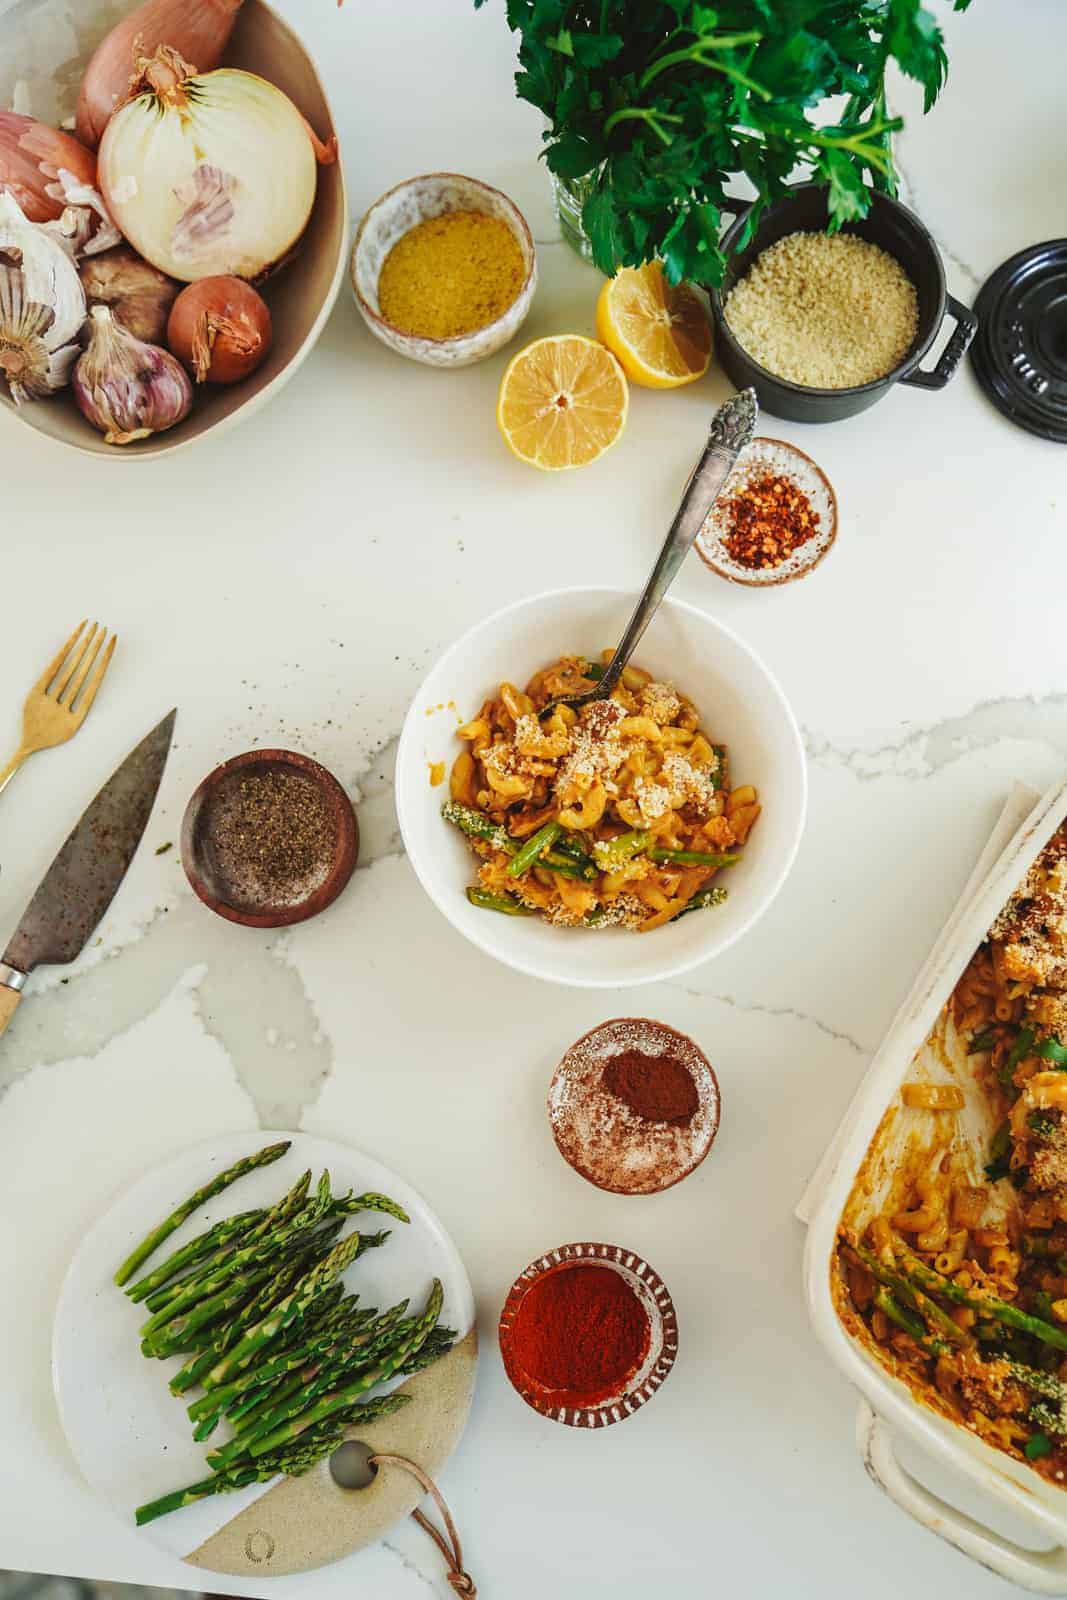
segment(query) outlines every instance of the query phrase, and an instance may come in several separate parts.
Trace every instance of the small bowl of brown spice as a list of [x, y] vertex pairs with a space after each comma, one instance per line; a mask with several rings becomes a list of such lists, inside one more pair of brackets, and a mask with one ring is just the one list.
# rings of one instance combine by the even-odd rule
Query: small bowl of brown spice
[[181, 831], [182, 862], [193, 890], [208, 907], [228, 920], [251, 927], [274, 928], [305, 920], [329, 906], [349, 881], [358, 857], [359, 829], [350, 800], [333, 775], [309, 757], [282, 749], [248, 751], [219, 766], [197, 787], [186, 808]]
[[371, 332], [397, 353], [431, 366], [458, 367], [483, 359], [513, 339], [527, 316], [536, 286], [536, 255], [530, 230], [519, 208], [502, 192], [478, 180], [454, 173], [438, 172], [417, 176], [393, 188], [374, 202], [361, 221], [352, 250], [350, 272], [355, 300]]
[[620, 1018], [600, 1024], [568, 1048], [554, 1074], [548, 1096], [550, 1126], [560, 1154], [583, 1177], [598, 1188], [620, 1194], [651, 1194], [670, 1188], [695, 1170], [711, 1149], [721, 1118], [718, 1080], [706, 1057], [689, 1037], [663, 1023], [648, 1018]]
[[809, 574], [828, 552], [837, 537], [837, 498], [827, 477], [811, 458], [789, 442], [758, 436], [744, 452], [697, 538], [696, 548], [703, 562], [721, 577], [751, 587], [776, 586]]

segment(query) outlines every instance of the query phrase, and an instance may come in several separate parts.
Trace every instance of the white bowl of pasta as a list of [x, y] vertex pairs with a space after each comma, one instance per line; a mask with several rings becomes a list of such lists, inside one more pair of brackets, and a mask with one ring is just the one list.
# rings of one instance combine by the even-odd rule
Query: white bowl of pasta
[[635, 597], [617, 589], [576, 587], [521, 599], [476, 625], [439, 659], [416, 694], [405, 721], [397, 759], [397, 810], [407, 854], [425, 891], [454, 928], [484, 952], [529, 976], [580, 987], [630, 987], [678, 975], [722, 952], [752, 926], [778, 893], [795, 858], [806, 814], [806, 769], [799, 731], [783, 692], [759, 658], [722, 624], [690, 605], [668, 599], [649, 626], [620, 695], [605, 711], [538, 716], [545, 703], [591, 674], [622, 633]]

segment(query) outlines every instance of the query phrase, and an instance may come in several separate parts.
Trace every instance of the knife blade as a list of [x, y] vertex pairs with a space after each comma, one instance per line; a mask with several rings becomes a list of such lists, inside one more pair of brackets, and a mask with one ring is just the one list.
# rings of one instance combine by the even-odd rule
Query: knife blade
[[174, 709], [134, 749], [99, 792], [68, 837], [30, 901], [0, 961], [0, 1034], [11, 1020], [27, 975], [39, 964], [66, 964], [77, 958], [107, 910], [126, 873], [149, 820], [169, 752], [176, 714]]

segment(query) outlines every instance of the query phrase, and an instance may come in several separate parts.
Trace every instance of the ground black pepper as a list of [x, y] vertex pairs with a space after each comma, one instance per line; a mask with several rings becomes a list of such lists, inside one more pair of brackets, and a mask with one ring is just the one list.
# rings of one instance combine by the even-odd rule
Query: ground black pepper
[[211, 822], [213, 850], [220, 872], [252, 901], [276, 904], [303, 898], [326, 877], [332, 861], [337, 833], [328, 806], [317, 785], [297, 773], [277, 770], [235, 774]]

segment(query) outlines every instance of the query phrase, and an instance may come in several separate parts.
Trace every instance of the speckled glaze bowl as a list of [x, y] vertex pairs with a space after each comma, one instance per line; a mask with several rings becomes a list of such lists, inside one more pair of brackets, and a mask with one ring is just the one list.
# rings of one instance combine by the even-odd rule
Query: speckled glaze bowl
[[[456, 173], [437, 172], [414, 177], [394, 187], [372, 204], [359, 225], [350, 257], [350, 277], [355, 300], [371, 332], [391, 349], [412, 360], [437, 367], [460, 367], [482, 360], [507, 344], [517, 333], [529, 312], [537, 282], [536, 256], [531, 232], [521, 212], [504, 193], [480, 181]], [[384, 260], [399, 239], [421, 222], [455, 211], [475, 211], [498, 218], [507, 225], [519, 244], [526, 270], [525, 281], [516, 299], [498, 319], [468, 334], [447, 340], [411, 335], [387, 321], [381, 313], [378, 298], [378, 280]]]
[[[653, 1397], [672, 1370], [678, 1349], [677, 1319], [671, 1296], [657, 1273], [637, 1255], [618, 1246], [596, 1243], [573, 1243], [556, 1248], [531, 1263], [512, 1285], [498, 1323], [500, 1350], [509, 1380], [526, 1403], [549, 1419], [577, 1428], [601, 1428], [626, 1419]], [[561, 1405], [558, 1392], [542, 1388], [517, 1361], [512, 1346], [511, 1332], [522, 1300], [534, 1283], [546, 1275], [578, 1265], [604, 1266], [618, 1273], [636, 1294], [648, 1315], [650, 1330], [649, 1348], [639, 1369], [620, 1391], [591, 1406]]]
[[[762, 436], [755, 438], [741, 455], [723, 493], [712, 508], [696, 540], [696, 550], [705, 565], [721, 577], [738, 584], [756, 588], [775, 587], [809, 575], [834, 545], [838, 527], [837, 495], [823, 470], [805, 453], [787, 441]], [[765, 474], [780, 475], [793, 482], [807, 497], [819, 520], [817, 533], [775, 568], [762, 569], [746, 567], [732, 557], [723, 542], [729, 527], [728, 507], [731, 498], [742, 490], [746, 483]]]

